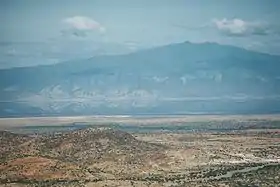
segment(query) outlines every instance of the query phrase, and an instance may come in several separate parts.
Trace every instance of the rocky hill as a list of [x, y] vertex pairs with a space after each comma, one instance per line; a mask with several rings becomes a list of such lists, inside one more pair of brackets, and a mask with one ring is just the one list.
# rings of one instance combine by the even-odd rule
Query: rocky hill
[[0, 180], [5, 183], [17, 182], [32, 183], [39, 183], [43, 181], [55, 182], [72, 181], [92, 181], [103, 180], [106, 178], [124, 177], [128, 175], [139, 175], [143, 171], [150, 169], [148, 163], [161, 163], [166, 158], [163, 152], [164, 147], [160, 145], [145, 142], [138, 140], [128, 133], [108, 128], [100, 128], [92, 128], [84, 129], [63, 133], [47, 135], [39, 135], [35, 137], [24, 135], [15, 134], [7, 132], [1, 132], [1, 149]]
[[162, 146], [150, 144], [145, 142], [140, 141], [136, 139], [131, 135], [125, 132], [120, 131], [109, 128], [102, 128], [91, 128], [79, 130], [72, 132], [57, 134], [50, 136], [44, 136], [35, 140], [35, 144], [40, 145], [39, 149], [42, 154], [53, 157], [62, 158], [66, 160], [89, 164], [90, 163], [100, 162], [100, 160], [106, 161], [110, 160], [111, 161], [121, 162], [119, 161], [141, 164], [147, 155], [149, 153], [153, 153], [162, 150]]
[[0, 131], [0, 145], [1, 143], [0, 150], [0, 159], [3, 160], [4, 160], [12, 155], [16, 155], [20, 150], [18, 146], [30, 140], [32, 138], [26, 135], [16, 134], [6, 131]]

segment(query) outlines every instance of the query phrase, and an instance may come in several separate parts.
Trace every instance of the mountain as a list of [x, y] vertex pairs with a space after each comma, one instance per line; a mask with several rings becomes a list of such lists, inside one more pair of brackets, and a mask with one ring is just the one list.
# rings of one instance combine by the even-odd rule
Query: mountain
[[215, 43], [197, 43], [183, 42], [122, 55], [96, 56], [89, 59], [79, 60], [51, 65], [6, 69], [0, 70], [0, 96], [1, 100], [0, 107], [0, 116], [68, 115], [113, 114], [185, 114], [218, 113], [223, 114], [234, 113], [275, 113], [280, 111], [280, 57], [251, 51], [231, 46], [220, 45]]

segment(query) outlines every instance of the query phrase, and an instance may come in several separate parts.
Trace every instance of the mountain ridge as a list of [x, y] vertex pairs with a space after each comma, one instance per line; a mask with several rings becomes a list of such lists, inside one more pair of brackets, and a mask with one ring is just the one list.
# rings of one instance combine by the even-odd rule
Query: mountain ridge
[[[15, 113], [20, 114], [23, 110], [30, 111], [30, 116], [38, 111], [41, 115], [48, 114], [72, 115], [91, 114], [116, 114], [116, 110], [127, 115], [131, 110], [132, 114], [147, 113], [177, 113], [173, 111], [183, 111], [191, 113], [215, 113], [219, 112], [232, 113], [255, 113], [259, 110], [263, 113], [280, 111], [280, 72], [280, 56], [254, 52], [241, 48], [213, 43], [197, 43], [183, 42], [140, 51], [123, 55], [97, 56], [84, 60], [68, 62], [51, 65], [0, 70], [0, 79], [5, 81], [0, 82], [0, 94], [1, 100], [9, 102], [0, 102], [0, 112], [3, 116]], [[232, 110], [227, 108], [228, 104], [232, 106]], [[262, 112], [261, 107], [265, 107]]]
[[76, 60], [65, 60], [65, 61], [53, 64], [40, 64], [32, 66], [27, 66], [13, 67], [0, 69], [0, 71], [5, 70], [25, 69], [27, 69], [37, 67], [45, 67], [61, 65], [62, 64], [75, 63], [82, 60], [84, 61], [94, 59], [100, 57], [114, 57], [126, 55], [130, 55], [134, 54], [148, 51], [156, 49], [162, 49], [160, 48], [170, 47], [178, 45], [188, 44], [195, 45], [208, 45], [224, 47], [230, 47], [230, 48], [248, 52], [257, 53], [261, 55], [266, 55], [274, 57], [280, 57], [280, 55], [267, 53], [258, 51], [256, 51], [244, 48], [231, 45], [224, 44], [220, 44], [216, 42], [206, 42], [196, 43], [188, 41], [183, 41], [185, 42], [180, 42], [168, 44], [161, 46], [152, 47], [138, 50], [139, 51], [134, 51], [124, 54], [114, 54], [102, 55], [104, 54], [93, 56], [88, 58], [84, 58]]

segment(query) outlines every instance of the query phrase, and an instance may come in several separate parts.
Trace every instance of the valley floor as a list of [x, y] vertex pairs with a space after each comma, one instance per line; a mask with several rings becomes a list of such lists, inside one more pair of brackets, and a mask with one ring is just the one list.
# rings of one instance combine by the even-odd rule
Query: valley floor
[[0, 187], [6, 187], [55, 186], [74, 186], [97, 187], [113, 186], [126, 187], [159, 187], [164, 186], [168, 187], [219, 186], [269, 186], [273, 187], [280, 186], [280, 129], [275, 128], [270, 130], [266, 129], [217, 132], [150, 132], [140, 133], [134, 132], [130, 134], [121, 131], [104, 128], [96, 130], [90, 128], [54, 135], [39, 135], [32, 137], [25, 135], [19, 135], [3, 131], [1, 137]]

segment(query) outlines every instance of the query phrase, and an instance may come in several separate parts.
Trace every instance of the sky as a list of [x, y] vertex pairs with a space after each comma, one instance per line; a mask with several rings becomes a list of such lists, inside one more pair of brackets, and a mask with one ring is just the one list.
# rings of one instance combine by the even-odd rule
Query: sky
[[58, 0], [0, 0], [0, 68], [8, 68], [18, 66], [27, 66], [56, 63], [90, 57], [95, 55], [108, 54], [121, 54], [158, 46], [187, 41], [194, 42], [213, 42], [237, 46], [256, 51], [280, 55], [280, 14], [279, 10], [280, 6], [280, 0], [160, 0]]

